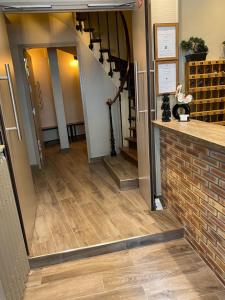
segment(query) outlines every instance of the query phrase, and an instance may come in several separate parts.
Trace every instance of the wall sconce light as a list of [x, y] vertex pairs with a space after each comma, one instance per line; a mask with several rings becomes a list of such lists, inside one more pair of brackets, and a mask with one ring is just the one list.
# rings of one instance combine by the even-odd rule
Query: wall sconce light
[[73, 59], [70, 64], [73, 68], [74, 67], [78, 66], [78, 61], [77, 56], [74, 56], [74, 61]]

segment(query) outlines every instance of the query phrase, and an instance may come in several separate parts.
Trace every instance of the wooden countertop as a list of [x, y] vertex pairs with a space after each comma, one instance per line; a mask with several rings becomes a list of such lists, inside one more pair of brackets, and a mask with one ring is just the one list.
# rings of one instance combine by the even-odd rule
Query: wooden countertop
[[191, 122], [178, 122], [177, 120], [173, 120], [170, 122], [163, 122], [160, 120], [156, 120], [158, 121], [153, 121], [154, 126], [158, 127], [162, 129], [182, 135], [183, 137], [187, 137], [196, 142], [204, 145], [212, 147], [216, 150], [221, 152], [225, 152], [225, 127], [223, 126], [205, 122], [194, 120], [189, 121]]

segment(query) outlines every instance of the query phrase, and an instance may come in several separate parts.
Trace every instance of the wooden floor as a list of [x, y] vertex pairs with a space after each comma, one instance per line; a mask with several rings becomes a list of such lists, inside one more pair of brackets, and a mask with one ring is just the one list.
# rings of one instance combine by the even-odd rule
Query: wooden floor
[[47, 149], [45, 166], [42, 171], [34, 171], [34, 177], [35, 185], [39, 200], [33, 240], [31, 252], [31, 256], [38, 256], [60, 252], [67, 250], [99, 244], [143, 235], [159, 233], [180, 228], [180, 224], [166, 211], [160, 212], [150, 213], [147, 206], [137, 190], [125, 191], [121, 192], [102, 163], [98, 163], [89, 165], [87, 161], [86, 146], [85, 142], [81, 141], [73, 144], [71, 150], [67, 153], [60, 153], [58, 147], [55, 146]]
[[163, 300], [167, 299], [176, 300], [196, 299], [213, 300], [220, 300], [225, 299], [225, 290], [213, 273], [184, 239], [138, 248], [127, 251], [123, 251], [82, 260], [44, 268], [31, 271], [28, 282], [24, 300], [71, 300], [75, 299], [90, 300], [145, 300], [149, 299], [156, 300]]

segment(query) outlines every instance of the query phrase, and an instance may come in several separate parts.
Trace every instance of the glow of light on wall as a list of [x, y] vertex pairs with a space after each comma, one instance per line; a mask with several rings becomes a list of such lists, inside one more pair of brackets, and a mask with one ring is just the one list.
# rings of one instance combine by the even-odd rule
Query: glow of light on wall
[[78, 65], [78, 61], [79, 60], [75, 59], [71, 61], [70, 64], [72, 67], [77, 67]]

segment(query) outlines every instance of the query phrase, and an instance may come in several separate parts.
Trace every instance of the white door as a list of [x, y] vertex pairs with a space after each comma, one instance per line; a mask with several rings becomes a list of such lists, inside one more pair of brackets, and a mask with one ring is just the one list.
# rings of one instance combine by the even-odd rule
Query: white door
[[21, 120], [20, 107], [19, 102], [16, 96], [15, 81], [11, 55], [9, 45], [6, 25], [4, 15], [0, 12], [0, 76], [2, 80], [0, 80], [0, 103], [2, 111], [4, 124], [5, 124], [7, 144], [8, 144], [11, 158], [16, 187], [26, 235], [27, 241], [30, 246], [33, 234], [36, 211], [36, 196], [33, 183], [31, 171], [28, 160], [28, 158], [23, 130], [23, 125]]
[[140, 192], [147, 203], [150, 209], [152, 209], [151, 192], [151, 182], [150, 173], [151, 173], [149, 144], [150, 146], [149, 133], [150, 128], [149, 123], [149, 111], [148, 91], [147, 68], [146, 34], [145, 8], [145, 4], [143, 0], [142, 5], [136, 7], [135, 11], [133, 11], [132, 24], [133, 22], [133, 42], [134, 60], [135, 68], [136, 90], [136, 102], [137, 138], [138, 158], [138, 162], [139, 182]]

